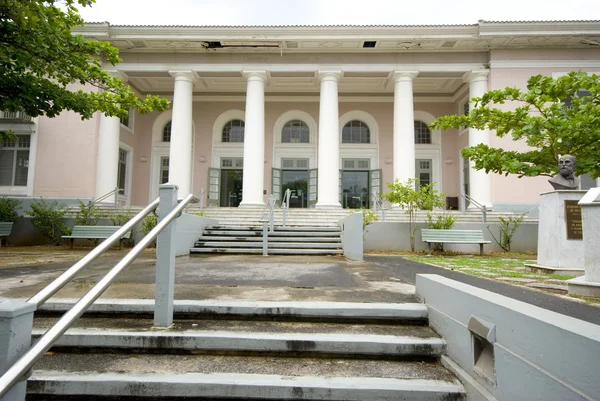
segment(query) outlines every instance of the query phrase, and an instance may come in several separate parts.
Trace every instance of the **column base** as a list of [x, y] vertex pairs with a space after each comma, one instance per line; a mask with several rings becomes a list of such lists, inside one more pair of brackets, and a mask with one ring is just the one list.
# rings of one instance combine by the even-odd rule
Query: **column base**
[[342, 208], [340, 203], [339, 202], [329, 203], [321, 203], [317, 202], [317, 203], [315, 206], [316, 209], [340, 209]]
[[264, 202], [260, 202], [254, 203], [246, 202], [246, 203], [242, 201], [239, 205], [238, 208], [263, 208], [265, 207], [265, 203]]
[[583, 276], [568, 280], [567, 279], [568, 293], [571, 295], [584, 296], [589, 297], [600, 298], [600, 282], [587, 281], [585, 276]]

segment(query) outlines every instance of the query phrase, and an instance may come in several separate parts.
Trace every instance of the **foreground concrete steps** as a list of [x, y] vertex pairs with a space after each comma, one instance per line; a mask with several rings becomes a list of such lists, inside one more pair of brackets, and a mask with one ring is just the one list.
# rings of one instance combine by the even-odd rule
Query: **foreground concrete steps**
[[[169, 329], [152, 327], [153, 301], [100, 299], [36, 364], [28, 383], [28, 400], [179, 400], [328, 400], [332, 401], [351, 400], [371, 401], [396, 400], [450, 401], [466, 399], [464, 388], [439, 362], [447, 344], [427, 326], [427, 308], [421, 304], [305, 302], [177, 301], [174, 306], [176, 319]], [[34, 339], [46, 331], [76, 299], [52, 300], [37, 311], [34, 321]]]
[[[298, 255], [338, 255], [343, 254], [340, 227], [306, 226], [302, 227], [294, 226], [288, 227], [276, 227], [273, 232], [268, 233], [269, 242], [268, 246], [269, 254]], [[246, 226], [233, 225], [229, 226], [223, 225], [212, 225], [205, 228], [202, 234], [191, 249], [189, 253], [225, 253], [248, 254], [262, 254], [262, 227], [250, 225]]]

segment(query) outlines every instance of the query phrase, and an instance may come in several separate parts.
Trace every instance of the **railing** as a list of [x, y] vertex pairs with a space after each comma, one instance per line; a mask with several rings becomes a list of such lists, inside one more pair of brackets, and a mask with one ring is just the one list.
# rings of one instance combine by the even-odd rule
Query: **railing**
[[116, 209], [118, 206], [118, 195], [119, 187], [115, 187], [113, 190], [89, 202], [88, 205], [90, 207], [101, 202], [109, 197], [114, 194], [114, 208]]
[[[272, 193], [269, 197], [269, 201], [264, 210], [261, 219], [263, 226], [262, 236], [263, 240], [263, 256], [268, 256], [268, 231], [273, 232], [274, 228], [274, 212], [276, 200]], [[269, 230], [267, 229], [269, 225]]]
[[[91, 306], [113, 282], [116, 278], [148, 245], [154, 241], [163, 230], [175, 219], [180, 215], [183, 210], [195, 197], [191, 194], [186, 197], [161, 219], [155, 227], [118, 263], [85, 295], [46, 332], [14, 365], [5, 372], [0, 379], [0, 398], [5, 395], [20, 378], [30, 370], [35, 363], [57, 340], [73, 323], [80, 316]], [[38, 307], [72, 279], [81, 269], [85, 267], [138, 222], [151, 212], [156, 209], [159, 203], [159, 198], [145, 208], [121, 228], [67, 271], [39, 293], [27, 301]], [[172, 197], [175, 199], [176, 187]]]
[[10, 120], [22, 122], [33, 122], [33, 117], [32, 117], [27, 114], [23, 112], [16, 112], [0, 111], [0, 120]]
[[462, 194], [461, 192], [460, 196], [462, 197], [468, 202], [476, 207], [481, 210], [482, 214], [482, 219], [485, 224], [487, 221], [487, 212], [488, 210], [486, 206], [481, 204], [468, 195], [466, 194]]
[[384, 222], [385, 220], [385, 206], [383, 202], [383, 199], [375, 193], [372, 193], [373, 200], [375, 207], [375, 211], [380, 210], [381, 212], [381, 221]]
[[285, 192], [283, 201], [281, 206], [282, 212], [282, 227], [286, 227], [287, 212], [289, 208], [289, 205], [291, 193], [291, 189], [287, 188]]

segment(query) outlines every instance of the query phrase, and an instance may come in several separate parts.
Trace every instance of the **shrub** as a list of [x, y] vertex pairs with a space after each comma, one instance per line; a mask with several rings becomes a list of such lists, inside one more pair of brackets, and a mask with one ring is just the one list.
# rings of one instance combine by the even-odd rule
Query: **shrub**
[[145, 235], [146, 235], [156, 226], [158, 222], [158, 218], [156, 214], [149, 214], [149, 215], [145, 217], [142, 221], [140, 228], [140, 231]]
[[0, 198], [0, 222], [14, 222], [20, 218], [18, 212], [21, 208], [20, 201], [16, 199], [4, 198]]
[[96, 205], [92, 203], [86, 204], [83, 201], [79, 200], [79, 207], [80, 209], [76, 216], [75, 221], [75, 225], [86, 226], [96, 226], [98, 221], [105, 216], [100, 209]]
[[[433, 229], [451, 229], [454, 223], [457, 221], [458, 217], [454, 215], [447, 213], [436, 214], [429, 212], [427, 214], [427, 222], [428, 228]], [[440, 251], [444, 251], [443, 243], [437, 243], [435, 246], [435, 250]]]
[[494, 240], [505, 252], [510, 252], [512, 240], [514, 234], [520, 225], [524, 220], [526, 215], [525, 213], [517, 217], [511, 216], [505, 218], [500, 216], [499, 219], [501, 223], [500, 228], [500, 236], [499, 240], [495, 238], [488, 225], [488, 229]]
[[363, 216], [363, 227], [365, 227], [370, 224], [378, 220], [378, 216], [371, 209], [361, 208], [361, 209]]
[[39, 229], [42, 234], [54, 245], [60, 245], [62, 240], [60, 236], [68, 234], [70, 230], [64, 225], [64, 217], [68, 208], [65, 204], [60, 205], [55, 201], [48, 204], [44, 199], [32, 201], [31, 207], [31, 211], [29, 214], [32, 224]]
[[114, 226], [121, 226], [128, 222], [134, 215], [130, 208], [116, 213], [108, 215]]
[[417, 210], [432, 210], [433, 208], [445, 206], [444, 198], [445, 194], [438, 191], [433, 188], [433, 183], [429, 184], [419, 185], [419, 180], [415, 178], [411, 178], [405, 184], [396, 179], [394, 183], [386, 183], [391, 191], [382, 194], [385, 199], [394, 204], [398, 204], [404, 209], [409, 216], [410, 243], [411, 251], [415, 252], [415, 230], [416, 232], [415, 218]]

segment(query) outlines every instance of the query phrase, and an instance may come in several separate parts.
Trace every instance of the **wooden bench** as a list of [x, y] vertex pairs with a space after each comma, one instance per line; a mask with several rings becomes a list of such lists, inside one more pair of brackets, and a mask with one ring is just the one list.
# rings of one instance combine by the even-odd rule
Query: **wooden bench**
[[[88, 239], [92, 240], [101, 239], [105, 239], [109, 237], [122, 227], [120, 226], [73, 226], [71, 235], [65, 235], [60, 238], [71, 240], [70, 241], [70, 246], [73, 250], [75, 239]], [[120, 238], [119, 249], [122, 249], [123, 241], [125, 239], [130, 238], [131, 232], [129, 231]]]
[[491, 241], [484, 240], [483, 234], [482, 230], [463, 230], [441, 229], [421, 229], [422, 240], [428, 244], [428, 255], [431, 255], [431, 243], [448, 243], [471, 244], [480, 244], [480, 256], [483, 256], [483, 245], [491, 243]]
[[0, 246], [2, 245], [2, 241], [5, 240], [4, 238], [9, 236], [11, 232], [13, 224], [13, 222], [0, 222]]

